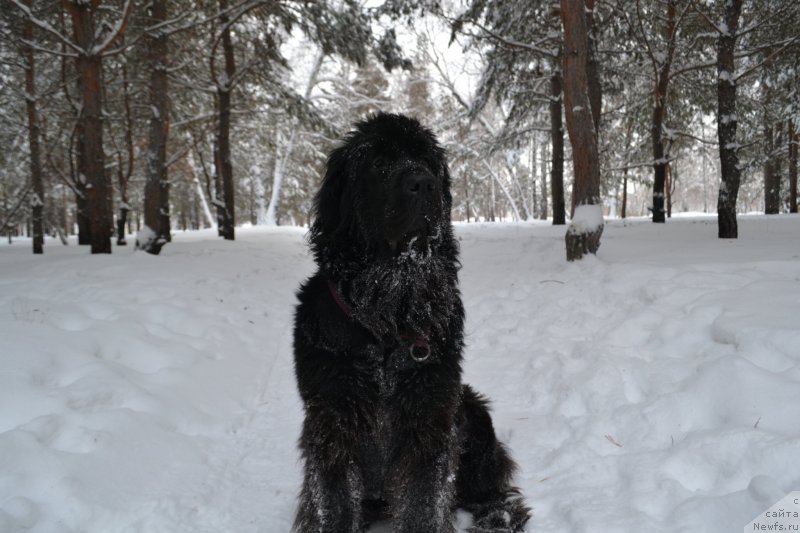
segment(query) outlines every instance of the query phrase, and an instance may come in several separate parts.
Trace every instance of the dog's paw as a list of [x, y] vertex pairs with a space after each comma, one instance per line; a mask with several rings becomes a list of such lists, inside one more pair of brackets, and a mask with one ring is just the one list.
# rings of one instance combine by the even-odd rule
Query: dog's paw
[[474, 513], [475, 521], [468, 531], [471, 533], [518, 533], [523, 531], [525, 525], [530, 517], [530, 510], [524, 504], [523, 500], [518, 497], [507, 498], [504, 502], [498, 502], [497, 506], [485, 507], [479, 511]]

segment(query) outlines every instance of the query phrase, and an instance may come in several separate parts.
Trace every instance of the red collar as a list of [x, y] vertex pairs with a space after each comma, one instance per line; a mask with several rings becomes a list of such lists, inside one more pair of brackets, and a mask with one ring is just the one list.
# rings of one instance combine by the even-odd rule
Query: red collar
[[331, 295], [336, 303], [339, 307], [347, 316], [352, 318], [352, 308], [345, 302], [336, 285], [333, 281], [329, 279], [328, 282], [328, 287]]
[[[412, 335], [401, 333], [399, 338], [403, 341], [411, 341], [408, 345], [409, 354], [414, 361], [421, 362], [427, 360], [431, 354], [431, 350], [429, 340], [424, 337], [416, 337]], [[337, 286], [332, 280], [328, 279], [328, 285], [329, 291], [333, 299], [344, 314], [350, 318], [353, 318], [353, 309], [343, 298]]]

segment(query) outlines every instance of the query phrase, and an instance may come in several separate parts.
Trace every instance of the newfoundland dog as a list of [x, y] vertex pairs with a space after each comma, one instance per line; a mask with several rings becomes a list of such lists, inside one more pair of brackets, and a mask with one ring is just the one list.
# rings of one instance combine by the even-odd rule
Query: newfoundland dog
[[486, 400], [461, 381], [464, 311], [458, 286], [458, 249], [450, 221], [450, 179], [444, 152], [431, 132], [407, 116], [380, 113], [360, 122], [329, 157], [326, 173], [316, 199], [310, 243], [319, 270], [299, 289], [294, 329], [295, 373], [306, 416], [299, 445], [305, 462], [304, 481], [294, 525], [296, 533], [361, 533], [374, 520], [391, 518], [394, 531], [402, 533], [454, 533], [454, 508], [461, 507], [474, 514], [473, 532], [521, 532], [530, 514], [518, 491], [509, 482], [515, 467], [504, 446], [496, 439]]

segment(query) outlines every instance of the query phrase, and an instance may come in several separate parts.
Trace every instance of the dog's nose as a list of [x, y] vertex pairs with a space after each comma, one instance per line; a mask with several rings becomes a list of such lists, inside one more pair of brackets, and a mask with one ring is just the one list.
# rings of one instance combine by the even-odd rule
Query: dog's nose
[[416, 195], [430, 194], [435, 189], [433, 176], [425, 172], [412, 172], [406, 176], [405, 181], [406, 191], [411, 194]]

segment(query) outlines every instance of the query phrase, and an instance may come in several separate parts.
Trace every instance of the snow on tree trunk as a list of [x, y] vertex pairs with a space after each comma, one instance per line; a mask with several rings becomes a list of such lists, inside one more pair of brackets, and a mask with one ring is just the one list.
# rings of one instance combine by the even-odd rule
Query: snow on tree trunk
[[582, 258], [583, 255], [596, 252], [600, 245], [600, 238], [603, 232], [604, 223], [601, 205], [586, 204], [576, 206], [574, 215], [571, 220], [567, 230], [567, 234], [565, 239], [567, 248], [567, 257], [570, 261]]
[[565, 236], [567, 261], [571, 261], [582, 258], [585, 253], [596, 253], [604, 227], [599, 192], [599, 161], [596, 132], [589, 99], [588, 60], [588, 40], [585, 7], [585, 0], [561, 0], [561, 14], [564, 31], [564, 102], [569, 136], [572, 147], [574, 175], [573, 198], [574, 211], [573, 218]]
[[718, 213], [718, 238], [738, 238], [738, 228], [736, 211], [740, 179], [739, 161], [738, 161], [736, 84], [734, 76], [735, 68], [734, 56], [739, 20], [743, 0], [732, 0], [725, 5], [723, 22], [728, 32], [721, 32], [718, 38], [717, 61], [718, 78], [717, 82], [718, 114], [717, 118], [721, 175], [717, 209]]
[[166, 242], [163, 238], [157, 234], [158, 233], [145, 224], [137, 234], [136, 239], [136, 249], [140, 249], [152, 253], [150, 250], [156, 249], [160, 250]]

